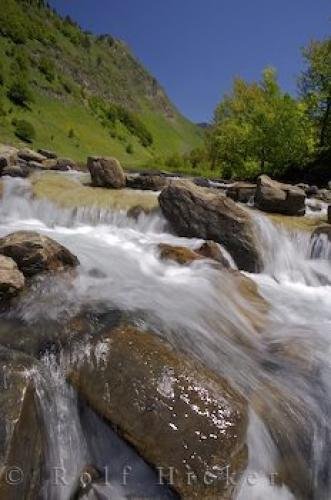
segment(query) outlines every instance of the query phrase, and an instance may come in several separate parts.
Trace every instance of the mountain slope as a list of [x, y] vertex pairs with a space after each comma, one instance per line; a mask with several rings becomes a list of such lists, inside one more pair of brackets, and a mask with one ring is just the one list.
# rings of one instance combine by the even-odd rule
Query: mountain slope
[[[95, 36], [84, 31], [69, 18], [63, 19], [41, 0], [0, 0], [0, 100], [2, 111], [0, 118], [0, 141], [14, 142], [18, 140], [15, 135], [18, 120], [25, 119], [35, 127], [34, 146], [56, 149], [59, 153], [83, 161], [88, 153], [115, 154], [127, 165], [152, 164], [158, 157], [177, 152], [185, 152], [201, 144], [201, 131], [181, 115], [169, 100], [158, 83], [134, 57], [124, 43], [107, 35]], [[32, 99], [23, 105], [18, 105], [8, 96], [13, 85], [23, 80]]]

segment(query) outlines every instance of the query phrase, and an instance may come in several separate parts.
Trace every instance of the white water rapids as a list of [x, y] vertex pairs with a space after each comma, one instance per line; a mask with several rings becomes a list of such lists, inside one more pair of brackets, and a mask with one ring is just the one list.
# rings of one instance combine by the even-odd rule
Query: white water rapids
[[[248, 434], [249, 468], [237, 489], [238, 500], [284, 500], [303, 497], [324, 500], [331, 499], [330, 451], [331, 441], [331, 245], [324, 236], [312, 245], [309, 235], [281, 230], [259, 213], [254, 215], [263, 250], [264, 273], [250, 276], [257, 282], [261, 294], [270, 304], [267, 324], [263, 332], [256, 332], [250, 321], [240, 312], [244, 299], [238, 292], [231, 278], [224, 276], [220, 284], [219, 272], [206, 261], [198, 261], [186, 267], [160, 260], [157, 245], [161, 242], [197, 247], [201, 241], [172, 236], [162, 215], [140, 215], [137, 221], [120, 212], [110, 212], [94, 209], [62, 210], [49, 202], [32, 199], [28, 181], [17, 179], [5, 179], [3, 197], [0, 203], [0, 236], [22, 229], [35, 230], [57, 240], [73, 252], [80, 260], [79, 272], [72, 287], [68, 288], [60, 280], [52, 279], [47, 288], [23, 298], [14, 313], [31, 324], [75, 315], [85, 304], [110, 309], [120, 309], [141, 318], [172, 343], [199, 359], [226, 378], [247, 398], [250, 408], [250, 421]], [[75, 462], [79, 469], [87, 460], [88, 448], [79, 422], [75, 397], [61, 378], [59, 370], [47, 357], [45, 364], [56, 389], [53, 401], [44, 405], [44, 414], [48, 412], [53, 454], [48, 457], [49, 464]], [[269, 475], [274, 473], [280, 461], [285, 461], [289, 478], [285, 485], [270, 482]], [[305, 497], [300, 489], [303, 480], [313, 483], [312, 492]], [[257, 415], [257, 407], [261, 408], [262, 400], [268, 426]], [[120, 498], [133, 492], [117, 491], [110, 498]], [[49, 491], [43, 496], [52, 500], [59, 498]], [[66, 500], [70, 492], [63, 491], [60, 500]], [[248, 476], [253, 472], [254, 485]], [[153, 491], [154, 497], [162, 493]]]

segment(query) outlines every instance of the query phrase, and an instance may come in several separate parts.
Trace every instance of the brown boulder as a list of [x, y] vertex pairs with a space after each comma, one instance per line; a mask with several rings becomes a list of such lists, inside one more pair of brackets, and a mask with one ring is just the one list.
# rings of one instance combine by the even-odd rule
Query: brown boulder
[[161, 260], [171, 260], [176, 262], [179, 264], [189, 264], [197, 260], [203, 259], [203, 257], [194, 251], [186, 247], [179, 246], [175, 246], [161, 243], [160, 245], [159, 243], [160, 255]]
[[14, 260], [22, 273], [26, 276], [32, 276], [41, 272], [48, 271], [58, 271], [67, 269], [78, 265], [78, 259], [67, 249], [52, 239], [32, 231], [18, 231], [0, 239], [0, 254], [10, 257]]
[[210, 240], [203, 243], [200, 248], [194, 250], [198, 253], [198, 254], [205, 258], [214, 260], [220, 263], [225, 268], [229, 268], [230, 264], [222, 252], [220, 245]]
[[21, 499], [32, 500], [39, 497], [41, 482], [41, 470], [43, 461], [42, 444], [42, 423], [38, 415], [34, 385], [28, 373], [35, 367], [31, 357], [0, 347], [0, 378], [1, 382], [0, 403], [0, 499], [13, 500]]
[[280, 183], [271, 179], [267, 175], [262, 175], [258, 178], [255, 199], [255, 206], [263, 211], [279, 213], [287, 215], [305, 215], [305, 203], [306, 195], [303, 190], [295, 186]]
[[262, 262], [258, 247], [253, 221], [249, 213], [230, 199], [207, 189], [200, 188], [189, 182], [182, 183], [178, 182], [172, 183], [162, 191], [159, 197], [159, 203], [164, 215], [178, 235], [188, 237], [195, 237], [214, 241], [222, 244], [234, 259], [239, 268], [252, 272], [260, 271]]
[[173, 471], [172, 487], [184, 498], [212, 498], [227, 499], [232, 497], [234, 487], [225, 480], [226, 467], [239, 478], [247, 464], [246, 434], [247, 418], [245, 402], [228, 383], [200, 364], [175, 351], [156, 335], [127, 326], [119, 327], [91, 346], [90, 358], [80, 362], [73, 370], [69, 378], [78, 391], [96, 411], [112, 423], [121, 434], [138, 452], [145, 460], [168, 475], [169, 469]]
[[0, 255], [0, 304], [10, 299], [18, 294], [24, 287], [25, 282], [24, 275], [19, 271], [17, 266], [15, 262], [11, 258]]
[[328, 223], [331, 224], [331, 205], [329, 205], [328, 208], [328, 213], [327, 211], [328, 217]]
[[119, 161], [117, 159], [108, 157], [89, 157], [87, 161], [87, 166], [89, 170], [91, 175], [92, 185], [96, 187], [118, 188], [122, 188], [125, 186], [126, 180], [124, 173]]

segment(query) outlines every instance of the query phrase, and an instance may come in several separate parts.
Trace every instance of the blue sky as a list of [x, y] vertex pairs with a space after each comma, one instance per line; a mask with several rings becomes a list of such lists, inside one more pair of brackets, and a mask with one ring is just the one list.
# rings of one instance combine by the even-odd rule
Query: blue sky
[[295, 94], [296, 78], [302, 67], [301, 48], [312, 38], [322, 38], [331, 33], [331, 0], [101, 0], [51, 0], [51, 4], [62, 14], [69, 14], [84, 28], [96, 33], [108, 33], [125, 41], [148, 70], [152, 72], [164, 87], [170, 98], [185, 115], [196, 122], [210, 120], [216, 105], [224, 93], [230, 90], [233, 77], [239, 75], [249, 80], [259, 79], [264, 66], [271, 65], [277, 68], [281, 85], [287, 91]]

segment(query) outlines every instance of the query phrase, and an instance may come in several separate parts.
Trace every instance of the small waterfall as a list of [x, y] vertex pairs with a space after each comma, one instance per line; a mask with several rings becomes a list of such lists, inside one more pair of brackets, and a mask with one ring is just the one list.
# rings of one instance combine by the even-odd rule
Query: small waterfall
[[90, 463], [86, 441], [81, 428], [77, 405], [77, 397], [74, 391], [65, 381], [64, 357], [59, 365], [54, 356], [50, 354], [44, 357], [43, 362], [45, 369], [42, 373], [35, 373], [34, 377], [45, 431], [46, 445], [46, 454], [44, 468], [46, 475], [42, 488], [41, 497], [46, 500], [69, 500], [78, 484], [79, 477], [85, 465]]
[[12, 228], [15, 229], [15, 225], [18, 220], [22, 222], [26, 221], [26, 225], [25, 229], [37, 229], [42, 221], [45, 228], [54, 228], [58, 226], [70, 228], [80, 226], [113, 225], [119, 228], [130, 228], [134, 229], [137, 227], [143, 232], [147, 231], [160, 232], [164, 231], [165, 223], [164, 219], [157, 214], [149, 215], [141, 213], [137, 220], [128, 216], [125, 210], [114, 211], [95, 206], [89, 207], [84, 206], [71, 208], [60, 208], [55, 204], [45, 199], [34, 198], [29, 180], [25, 179], [4, 177], [3, 182], [4, 185], [2, 197], [0, 201], [0, 214], [2, 221], [7, 223], [8, 229]]
[[319, 286], [327, 283], [331, 283], [331, 272], [329, 258], [331, 254], [331, 244], [324, 235], [315, 240], [311, 240], [311, 236], [309, 232], [299, 231], [289, 231], [272, 223], [267, 217], [257, 212], [253, 212], [255, 222], [257, 228], [264, 265], [263, 272], [280, 282], [287, 282], [304, 283], [310, 286]]

